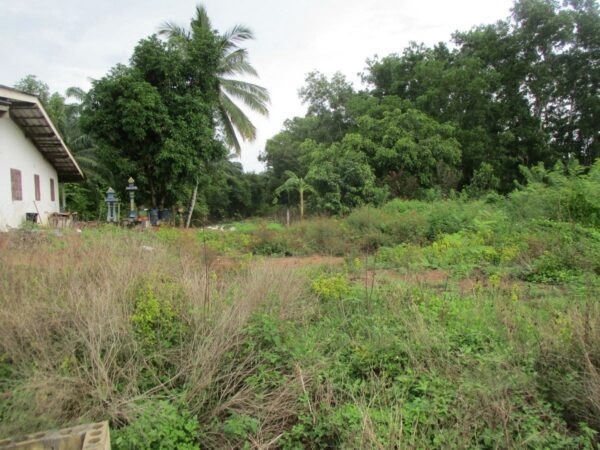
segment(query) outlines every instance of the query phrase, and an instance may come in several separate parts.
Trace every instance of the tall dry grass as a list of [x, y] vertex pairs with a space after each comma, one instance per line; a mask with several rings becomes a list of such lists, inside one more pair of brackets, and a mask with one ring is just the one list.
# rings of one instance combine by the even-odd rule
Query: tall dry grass
[[[257, 395], [245, 381], [261, 362], [252, 354], [241, 358], [235, 357], [245, 340], [244, 328], [254, 313], [266, 309], [275, 309], [282, 319], [300, 318], [313, 304], [301, 274], [262, 263], [230, 272], [213, 270], [211, 259], [194, 240], [175, 246], [148, 241], [139, 233], [105, 232], [57, 235], [20, 232], [5, 236], [0, 256], [0, 361], [13, 372], [3, 388], [0, 411], [7, 419], [0, 424], [0, 435], [28, 432], [83, 421], [110, 420], [113, 426], [123, 425], [135, 417], [138, 402], [153, 396], [169, 396], [182, 391], [188, 408], [202, 421], [234, 412], [246, 413], [260, 419], [260, 427], [252, 439], [257, 448], [272, 444], [273, 439], [296, 415], [299, 395], [310, 380], [299, 372], [291, 372], [287, 383], [266, 395]], [[159, 285], [166, 280], [160, 293], [177, 299], [177, 320], [183, 330], [176, 345], [158, 345], [149, 350], [139, 339], [132, 320], [140, 287], [149, 284]], [[204, 446], [213, 447], [226, 446], [226, 437], [217, 434], [208, 436]], [[156, 366], [166, 368], [161, 374]]]

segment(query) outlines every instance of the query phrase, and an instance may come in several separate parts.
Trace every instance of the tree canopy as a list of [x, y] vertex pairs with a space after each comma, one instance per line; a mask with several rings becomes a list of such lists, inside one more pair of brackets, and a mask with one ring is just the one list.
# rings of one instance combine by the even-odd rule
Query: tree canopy
[[[246, 112], [251, 111], [266, 115], [270, 97], [266, 89], [246, 80], [258, 73], [250, 63], [245, 44], [254, 37], [250, 29], [240, 24], [222, 33], [214, 29], [204, 6], [198, 6], [188, 28], [166, 21], [155, 34], [139, 41], [127, 65], [115, 65], [105, 77], [94, 81], [89, 93], [71, 89], [65, 96], [51, 92], [48, 86], [34, 76], [26, 77], [15, 86], [39, 96], [92, 182], [83, 196], [71, 190], [80, 208], [101, 208], [101, 190], [111, 183], [134, 176], [140, 189], [139, 200], [148, 207], [184, 207], [198, 216], [216, 219], [273, 213], [272, 199], [290, 178], [290, 172], [315, 190], [306, 200], [307, 210], [317, 213], [343, 214], [360, 205], [380, 202], [391, 197], [415, 198], [452, 195], [453, 190], [477, 197], [494, 190], [505, 195], [526, 178], [524, 168], [560, 163], [567, 168], [576, 160], [586, 171], [600, 155], [600, 9], [594, 0], [516, 0], [507, 19], [453, 33], [449, 40], [432, 46], [414, 43], [398, 53], [367, 59], [361, 78], [364, 85], [359, 89], [340, 71], [329, 76], [312, 70], [297, 94], [306, 108], [305, 115], [286, 119], [280, 132], [269, 139], [259, 157], [267, 169], [261, 174], [244, 173], [240, 164], [229, 160], [229, 151], [239, 155], [242, 140], [253, 140], [257, 133]], [[278, 200], [287, 207], [299, 204], [299, 192], [292, 191]]]

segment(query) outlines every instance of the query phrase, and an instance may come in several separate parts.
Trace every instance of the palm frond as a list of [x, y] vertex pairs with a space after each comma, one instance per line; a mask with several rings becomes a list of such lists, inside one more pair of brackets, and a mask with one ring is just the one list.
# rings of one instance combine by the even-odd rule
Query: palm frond
[[191, 37], [191, 32], [184, 27], [179, 25], [172, 22], [166, 21], [161, 24], [158, 30], [158, 34], [161, 36], [164, 36], [170, 40], [176, 40], [180, 39], [185, 40], [189, 40]]
[[248, 60], [247, 49], [240, 48], [225, 55], [221, 62], [221, 66], [218, 72], [222, 75], [243, 74], [247, 74], [253, 76], [258, 76], [257, 72]]
[[206, 29], [210, 30], [212, 29], [212, 25], [205, 6], [201, 4], [196, 6], [196, 12], [195, 21], [201, 26]]
[[270, 97], [266, 89], [254, 84], [242, 81], [225, 79], [220, 80], [221, 87], [226, 93], [240, 100], [248, 107], [264, 116], [268, 116], [268, 110], [267, 105], [270, 101]]
[[317, 192], [315, 188], [313, 186], [306, 182], [302, 179], [300, 179], [301, 185], [302, 190], [307, 193], [310, 193], [317, 194]]
[[287, 191], [296, 190], [298, 187], [298, 183], [299, 179], [297, 178], [288, 178], [284, 183], [277, 188], [275, 189], [274, 193], [278, 196], [283, 192]]
[[234, 154], [239, 157], [241, 154], [241, 146], [237, 137], [235, 129], [228, 115], [223, 106], [219, 106], [219, 121], [223, 130], [224, 137], [225, 142], [228, 146], [234, 150]]
[[69, 87], [66, 91], [66, 96], [78, 100], [79, 102], [83, 102], [84, 101], [87, 94], [82, 88], [76, 87]]
[[220, 100], [221, 106], [230, 122], [232, 126], [236, 129], [243, 140], [254, 140], [256, 137], [256, 129], [255, 127], [247, 116], [231, 99], [225, 92], [221, 91], [220, 94]]
[[236, 45], [247, 40], [254, 40], [254, 35], [250, 28], [243, 25], [236, 25], [224, 33], [222, 37], [232, 44]]

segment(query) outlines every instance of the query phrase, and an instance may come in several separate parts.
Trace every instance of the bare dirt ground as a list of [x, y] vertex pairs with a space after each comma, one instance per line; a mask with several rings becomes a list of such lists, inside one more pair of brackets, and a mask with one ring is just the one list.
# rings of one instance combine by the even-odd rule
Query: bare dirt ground
[[311, 265], [340, 265], [344, 263], [344, 258], [342, 257], [325, 256], [313, 255], [314, 256], [292, 257], [281, 257], [277, 258], [273, 257], [265, 259], [277, 267], [285, 267], [296, 268]]
[[[344, 263], [344, 257], [338, 257], [313, 255], [311, 256], [279, 257], [265, 257], [263, 261], [275, 267], [282, 268], [299, 268], [308, 266], [329, 265], [340, 265]], [[232, 270], [239, 269], [243, 264], [242, 259], [223, 256], [217, 256], [211, 263], [211, 269], [218, 270]]]

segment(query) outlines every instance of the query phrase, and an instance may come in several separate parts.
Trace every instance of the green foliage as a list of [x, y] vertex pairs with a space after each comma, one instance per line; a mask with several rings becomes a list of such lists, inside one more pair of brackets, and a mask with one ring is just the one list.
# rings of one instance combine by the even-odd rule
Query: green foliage
[[259, 423], [255, 418], [246, 415], [233, 413], [223, 424], [223, 431], [227, 437], [238, 440], [240, 439], [244, 440], [248, 435], [252, 435], [257, 432]]
[[[117, 66], [105, 77], [95, 82], [86, 99], [82, 117], [82, 127], [101, 143], [100, 157], [111, 164], [117, 178], [123, 180], [134, 174], [140, 190], [138, 200], [156, 206], [171, 204], [176, 200], [182, 184], [187, 182], [192, 171], [197, 170], [203, 162], [224, 157], [223, 149], [213, 139], [213, 130], [211, 102], [216, 93], [202, 88], [210, 85], [210, 73], [193, 71], [184, 55], [154, 36], [140, 42], [134, 51], [130, 66]], [[206, 69], [217, 64], [216, 37], [206, 35], [198, 38], [197, 44], [203, 46]]]
[[311, 285], [312, 290], [322, 301], [332, 301], [344, 299], [350, 292], [350, 287], [347, 280], [347, 276], [343, 273], [339, 273], [339, 274], [325, 275], [320, 276], [314, 280]]
[[499, 178], [495, 176], [493, 167], [488, 163], [483, 162], [474, 172], [471, 182], [467, 187], [466, 190], [471, 197], [479, 197], [490, 192], [498, 190], [500, 186], [500, 182]]
[[[190, 231], [164, 228], [152, 233], [136, 233], [112, 227], [83, 231], [73, 249], [88, 251], [103, 237], [101, 254], [111, 242], [118, 250], [112, 262], [128, 257], [121, 247], [127, 242], [154, 246], [159, 260], [150, 276], [141, 265], [138, 285], [128, 285], [124, 292], [134, 297], [117, 316], [124, 319], [118, 341], [107, 348], [119, 348], [118, 359], [108, 375], [118, 380], [111, 384], [85, 378], [100, 395], [85, 402], [97, 411], [114, 396], [116, 405], [150, 391], [138, 415], [134, 407], [114, 413], [119, 422], [128, 417], [128, 425], [114, 428], [114, 448], [159, 448], [163, 442], [171, 448], [243, 448], [275, 440], [281, 448], [587, 448], [597, 445], [598, 419], [597, 383], [600, 312], [595, 305], [600, 276], [600, 231], [588, 224], [570, 222], [521, 216], [510, 198], [497, 197], [494, 203], [478, 200], [392, 201], [380, 208], [362, 207], [346, 217], [310, 219], [287, 228], [265, 221], [232, 222], [225, 230]], [[0, 375], [0, 387], [12, 393], [0, 407], [3, 428], [62, 426], [62, 415], [25, 415], [40, 389], [39, 377], [54, 373], [52, 388], [89, 372], [93, 360], [79, 338], [69, 347], [54, 328], [48, 343], [55, 353], [43, 365], [2, 360], [10, 368]], [[209, 265], [218, 254], [239, 258], [243, 253], [334, 253], [334, 249], [353, 263], [341, 267], [281, 268], [278, 261], [263, 257], [257, 267], [250, 258], [241, 270]], [[208, 308], [200, 308], [190, 280], [176, 277], [183, 262], [202, 274], [208, 261], [213, 299]], [[42, 240], [47, 249], [63, 254], [73, 242], [55, 238]], [[365, 241], [379, 245], [365, 268], [361, 254]], [[2, 353], [20, 344], [10, 332], [0, 342]], [[130, 384], [120, 373], [129, 360], [128, 373], [142, 367]], [[18, 317], [14, 311], [4, 319], [7, 330]], [[97, 269], [76, 273], [95, 280]], [[38, 282], [21, 284], [17, 289], [34, 289]], [[45, 296], [36, 314], [43, 314], [48, 300]], [[19, 264], [6, 266], [9, 271], [26, 270]], [[58, 283], [63, 286], [65, 273], [58, 270]], [[43, 293], [47, 292], [48, 271], [44, 273]], [[61, 326], [63, 319], [43, 322]], [[157, 393], [174, 400], [155, 400]], [[563, 188], [548, 184], [546, 192]], [[11, 289], [11, 283], [0, 283], [0, 288]], [[61, 393], [74, 392], [70, 383]], [[97, 354], [112, 356], [101, 347]], [[18, 338], [27, 339], [29, 329]]]
[[119, 429], [111, 430], [111, 445], [117, 450], [161, 450], [174, 449], [191, 450], [201, 448], [199, 440], [199, 425], [197, 419], [178, 402], [173, 403], [165, 400], [147, 400], [139, 405], [141, 412], [138, 417], [128, 425]]
[[236, 132], [245, 140], [254, 140], [256, 136], [256, 129], [244, 111], [234, 102], [234, 98], [256, 113], [268, 115], [269, 94], [265, 88], [249, 82], [234, 79], [231, 75], [257, 76], [257, 72], [247, 59], [247, 49], [240, 47], [241, 43], [253, 39], [253, 32], [244, 25], [237, 25], [221, 35], [215, 33], [206, 9], [203, 5], [199, 5], [191, 22], [189, 30], [169, 22], [165, 23], [159, 33], [168, 37], [169, 43], [186, 58], [186, 67], [195, 77], [193, 84], [200, 85], [202, 93], [210, 95], [211, 106], [226, 144], [239, 155], [241, 148]]
[[471, 268], [483, 265], [487, 263], [496, 263], [499, 259], [498, 253], [494, 247], [486, 244], [484, 238], [480, 235], [472, 233], [471, 234], [459, 232], [451, 235], [444, 235], [430, 246], [424, 249], [424, 253], [429, 265], [433, 267], [449, 267], [456, 266], [464, 268]]
[[451, 125], [439, 123], [422, 112], [415, 109], [391, 109], [386, 106], [370, 111], [370, 116], [363, 116], [358, 119], [358, 129], [363, 141], [360, 146], [369, 157], [376, 174], [387, 182], [393, 194], [406, 196], [415, 194], [418, 189], [425, 189], [434, 186], [439, 186], [447, 190], [456, 186], [460, 176], [451, 173], [458, 167], [461, 156], [461, 147], [454, 137], [455, 131]]
[[179, 319], [177, 299], [178, 287], [172, 283], [165, 282], [158, 285], [149, 283], [139, 288], [135, 301], [135, 309], [131, 319], [135, 333], [145, 347], [151, 349], [158, 347], [168, 348], [176, 345], [180, 340], [183, 327]]
[[318, 193], [315, 206], [318, 211], [323, 211], [334, 214], [346, 214], [353, 208], [368, 203], [381, 204], [386, 196], [386, 192], [376, 186], [374, 173], [368, 162], [367, 156], [356, 147], [360, 146], [360, 136], [349, 134], [344, 137], [341, 143], [331, 145], [329, 149], [308, 140], [304, 143], [306, 155], [305, 159], [309, 168], [307, 179]]
[[[255, 181], [254, 177], [229, 176], [231, 171], [225, 159], [225, 145], [240, 151], [237, 133], [244, 139], [254, 139], [256, 131], [249, 119], [231, 98], [240, 100], [256, 112], [266, 115], [269, 96], [265, 89], [249, 82], [236, 80], [230, 75], [257, 75], [245, 56], [247, 51], [238, 44], [252, 38], [252, 34], [246, 27], [238, 26], [221, 35], [213, 29], [204, 7], [198, 6], [189, 31], [168, 22], [160, 32], [168, 37], [167, 43], [154, 35], [139, 42], [134, 51], [128, 66], [118, 65], [105, 77], [95, 81], [86, 99], [81, 122], [83, 129], [92, 135], [100, 145], [98, 156], [112, 167], [116, 179], [125, 180], [133, 174], [140, 189], [138, 195], [139, 201], [161, 208], [177, 204], [188, 204], [192, 189], [203, 183], [204, 191], [197, 201], [208, 204], [212, 216], [249, 214], [251, 183]], [[207, 187], [220, 182], [227, 185], [224, 205], [214, 198], [217, 193]], [[261, 198], [255, 205], [265, 204]], [[224, 167], [216, 167], [216, 160]], [[221, 208], [211, 207], [220, 203]]]
[[540, 342], [541, 350], [535, 362], [540, 384], [551, 401], [560, 406], [566, 419], [572, 426], [590, 434], [592, 438], [596, 437], [600, 424], [598, 419], [597, 394], [598, 381], [594, 374], [597, 373], [599, 363], [598, 354], [598, 341], [599, 337], [596, 326], [600, 317], [598, 305], [592, 300], [588, 299], [585, 303], [569, 311], [557, 311], [549, 324], [549, 330]]
[[[41, 103], [45, 106], [47, 106], [50, 98], [50, 90], [48, 85], [42, 81], [38, 79], [36, 75], [28, 75], [15, 84], [15, 88], [38, 97]], [[50, 116], [54, 119], [56, 117]]]
[[419, 267], [424, 261], [423, 252], [419, 246], [412, 244], [402, 244], [395, 247], [383, 247], [378, 250], [376, 257], [376, 261], [385, 265], [397, 268], [406, 268], [404, 269]]
[[541, 165], [528, 169], [522, 166], [522, 172], [528, 183], [510, 194], [511, 206], [514, 214], [521, 218], [544, 218], [562, 221], [572, 221], [592, 226], [600, 226], [600, 209], [595, 199], [600, 195], [600, 161], [597, 161], [586, 174], [581, 166], [574, 164], [568, 166], [558, 165], [552, 170], [548, 171]]

